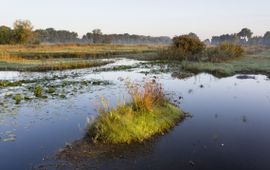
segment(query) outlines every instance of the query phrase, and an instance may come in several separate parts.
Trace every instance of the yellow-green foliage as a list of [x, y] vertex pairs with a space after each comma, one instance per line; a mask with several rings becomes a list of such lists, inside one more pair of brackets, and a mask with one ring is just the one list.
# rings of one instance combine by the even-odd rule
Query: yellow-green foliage
[[218, 62], [233, 59], [238, 58], [244, 55], [244, 50], [241, 46], [241, 45], [229, 43], [222, 43], [215, 47], [207, 48], [204, 54], [206, 55], [201, 57], [207, 57], [207, 61], [216, 62]]
[[142, 91], [140, 91], [138, 86], [133, 84], [129, 84], [130, 93], [132, 97], [132, 102], [128, 104], [120, 104], [116, 108], [109, 110], [104, 110], [100, 111], [100, 114], [91, 126], [88, 132], [89, 136], [95, 141], [98, 142], [116, 144], [122, 143], [141, 142], [157, 134], [163, 134], [171, 128], [183, 117], [183, 113], [181, 110], [164, 99], [163, 91], [160, 85], [154, 82], [147, 81]]

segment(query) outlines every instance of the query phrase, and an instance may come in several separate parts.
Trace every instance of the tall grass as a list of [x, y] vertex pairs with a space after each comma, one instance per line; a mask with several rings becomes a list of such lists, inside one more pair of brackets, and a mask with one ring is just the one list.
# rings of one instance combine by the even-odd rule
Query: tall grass
[[151, 52], [156, 51], [159, 49], [163, 48], [163, 46], [145, 45], [92, 45], [70, 44], [64, 44], [66, 45], [60, 44], [58, 45], [56, 44], [52, 45], [0, 45], [0, 52], [5, 51], [5, 52], [13, 55], [26, 57], [31, 59], [38, 58], [38, 59], [52, 57], [50, 58], [63, 57], [67, 57], [67, 58], [71, 56], [80, 58], [81, 57], [90, 57], [111, 55], [122, 54], [136, 53]]
[[162, 86], [158, 83], [150, 81], [146, 81], [143, 88], [139, 88], [138, 84], [132, 83], [127, 84], [131, 98], [131, 102], [127, 104], [119, 104], [116, 108], [110, 109], [102, 109], [99, 111], [99, 115], [90, 127], [88, 133], [88, 134], [94, 142], [98, 142], [115, 144], [124, 143], [141, 142], [157, 134], [163, 134], [171, 128], [183, 117], [183, 113], [180, 109], [173, 105], [169, 103], [169, 101], [165, 99]]

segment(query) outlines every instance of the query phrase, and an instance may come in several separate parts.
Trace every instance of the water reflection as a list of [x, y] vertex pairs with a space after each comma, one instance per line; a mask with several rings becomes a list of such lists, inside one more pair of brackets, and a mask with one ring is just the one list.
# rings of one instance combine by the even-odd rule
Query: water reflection
[[[148, 79], [156, 75], [164, 86], [166, 94], [172, 101], [176, 100], [183, 110], [191, 113], [192, 117], [178, 125], [172, 132], [158, 139], [150, 146], [142, 146], [138, 149], [125, 150], [120, 153], [118, 152], [102, 159], [93, 160], [88, 163], [84, 164], [85, 169], [91, 168], [94, 163], [94, 168], [111, 169], [206, 169], [270, 169], [270, 163], [270, 138], [268, 130], [270, 126], [269, 121], [270, 100], [269, 96], [270, 84], [266, 76], [254, 75], [255, 79], [238, 79], [237, 76], [222, 79], [218, 79], [208, 74], [202, 74], [182, 80], [172, 78], [170, 74], [147, 74]], [[118, 100], [127, 97], [123, 80], [128, 78], [140, 82], [145, 78], [145, 74], [140, 73], [141, 69], [135, 69], [131, 72], [122, 71], [93, 73], [91, 69], [84, 69], [73, 71], [67, 71], [60, 74], [72, 76], [68, 78], [86, 80], [95, 79], [112, 81], [114, 85], [92, 87], [84, 92], [71, 96], [64, 100], [54, 99], [42, 100], [31, 103], [24, 103], [15, 109], [14, 114], [10, 111], [1, 109], [0, 118], [0, 139], [9, 138], [10, 141], [0, 142], [0, 169], [30, 169], [34, 165], [39, 164], [43, 159], [57, 151], [65, 145], [83, 137], [85, 133], [86, 119], [97, 115], [96, 107], [99, 103], [99, 97], [103, 96], [109, 100], [111, 106], [115, 106]], [[50, 73], [22, 73], [23, 77], [44, 76], [51, 76]], [[1, 79], [15, 79], [21, 76], [16, 73], [5, 76], [5, 72], [0, 72]], [[149, 149], [152, 151], [144, 153], [144, 150]], [[6, 92], [2, 88], [1, 93]]]

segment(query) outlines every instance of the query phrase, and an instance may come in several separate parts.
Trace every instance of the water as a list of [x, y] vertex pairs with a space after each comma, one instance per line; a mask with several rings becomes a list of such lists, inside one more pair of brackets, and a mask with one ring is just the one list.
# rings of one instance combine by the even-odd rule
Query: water
[[[140, 82], [145, 78], [157, 77], [163, 85], [167, 96], [173, 101], [182, 97], [179, 106], [186, 112], [190, 112], [194, 117], [188, 118], [177, 126], [168, 134], [158, 138], [150, 145], [141, 146], [131, 151], [124, 151], [120, 154], [110, 155], [104, 159], [100, 159], [93, 163], [89, 162], [87, 170], [94, 165], [101, 169], [222, 169], [245, 169], [261, 170], [270, 168], [270, 136], [268, 130], [270, 126], [270, 82], [264, 75], [256, 75], [254, 79], [239, 80], [236, 75], [228, 78], [218, 79], [208, 74], [202, 74], [183, 80], [175, 79], [168, 73], [146, 76], [140, 73], [141, 69], [134, 69], [130, 71], [104, 72], [93, 73], [92, 69], [82, 69], [82, 70], [59, 72], [54, 74], [68, 75], [65, 79], [80, 80], [109, 80], [112, 84], [105, 86], [93, 86], [85, 88], [81, 92], [67, 97], [67, 99], [50, 98], [43, 100], [36, 100], [29, 102], [25, 102], [17, 106], [9, 104], [11, 108], [1, 109], [0, 120], [0, 169], [30, 169], [34, 166], [43, 162], [67, 144], [83, 137], [88, 119], [97, 115], [100, 95], [109, 100], [111, 106], [115, 106], [119, 100], [125, 99], [126, 93], [123, 79], [127, 78]], [[52, 73], [36, 73], [0, 72], [0, 79], [14, 80], [33, 77], [52, 76]], [[138, 62], [131, 60], [120, 60], [121, 64], [135, 64]], [[5, 101], [3, 96], [7, 89], [0, 89], [1, 100]], [[12, 89], [15, 93], [19, 90], [24, 91], [23, 87]], [[72, 76], [75, 71], [77, 76]]]

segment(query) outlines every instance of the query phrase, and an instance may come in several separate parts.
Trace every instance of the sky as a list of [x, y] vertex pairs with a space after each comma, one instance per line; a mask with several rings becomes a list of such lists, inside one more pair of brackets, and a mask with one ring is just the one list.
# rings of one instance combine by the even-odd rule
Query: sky
[[194, 32], [202, 39], [210, 38], [214, 35], [220, 35], [224, 33], [234, 33], [239, 32], [242, 28], [247, 27], [251, 29], [255, 35], [263, 35], [266, 31], [270, 31], [270, 0], [0, 0], [0, 25], [6, 25], [12, 27], [14, 21], [18, 19], [26, 19], [30, 20], [36, 29], [52, 27], [56, 29], [64, 29], [77, 32], [81, 36], [87, 32], [91, 32], [94, 28], [100, 28], [103, 33], [125, 33], [156, 36], [172, 36]]

